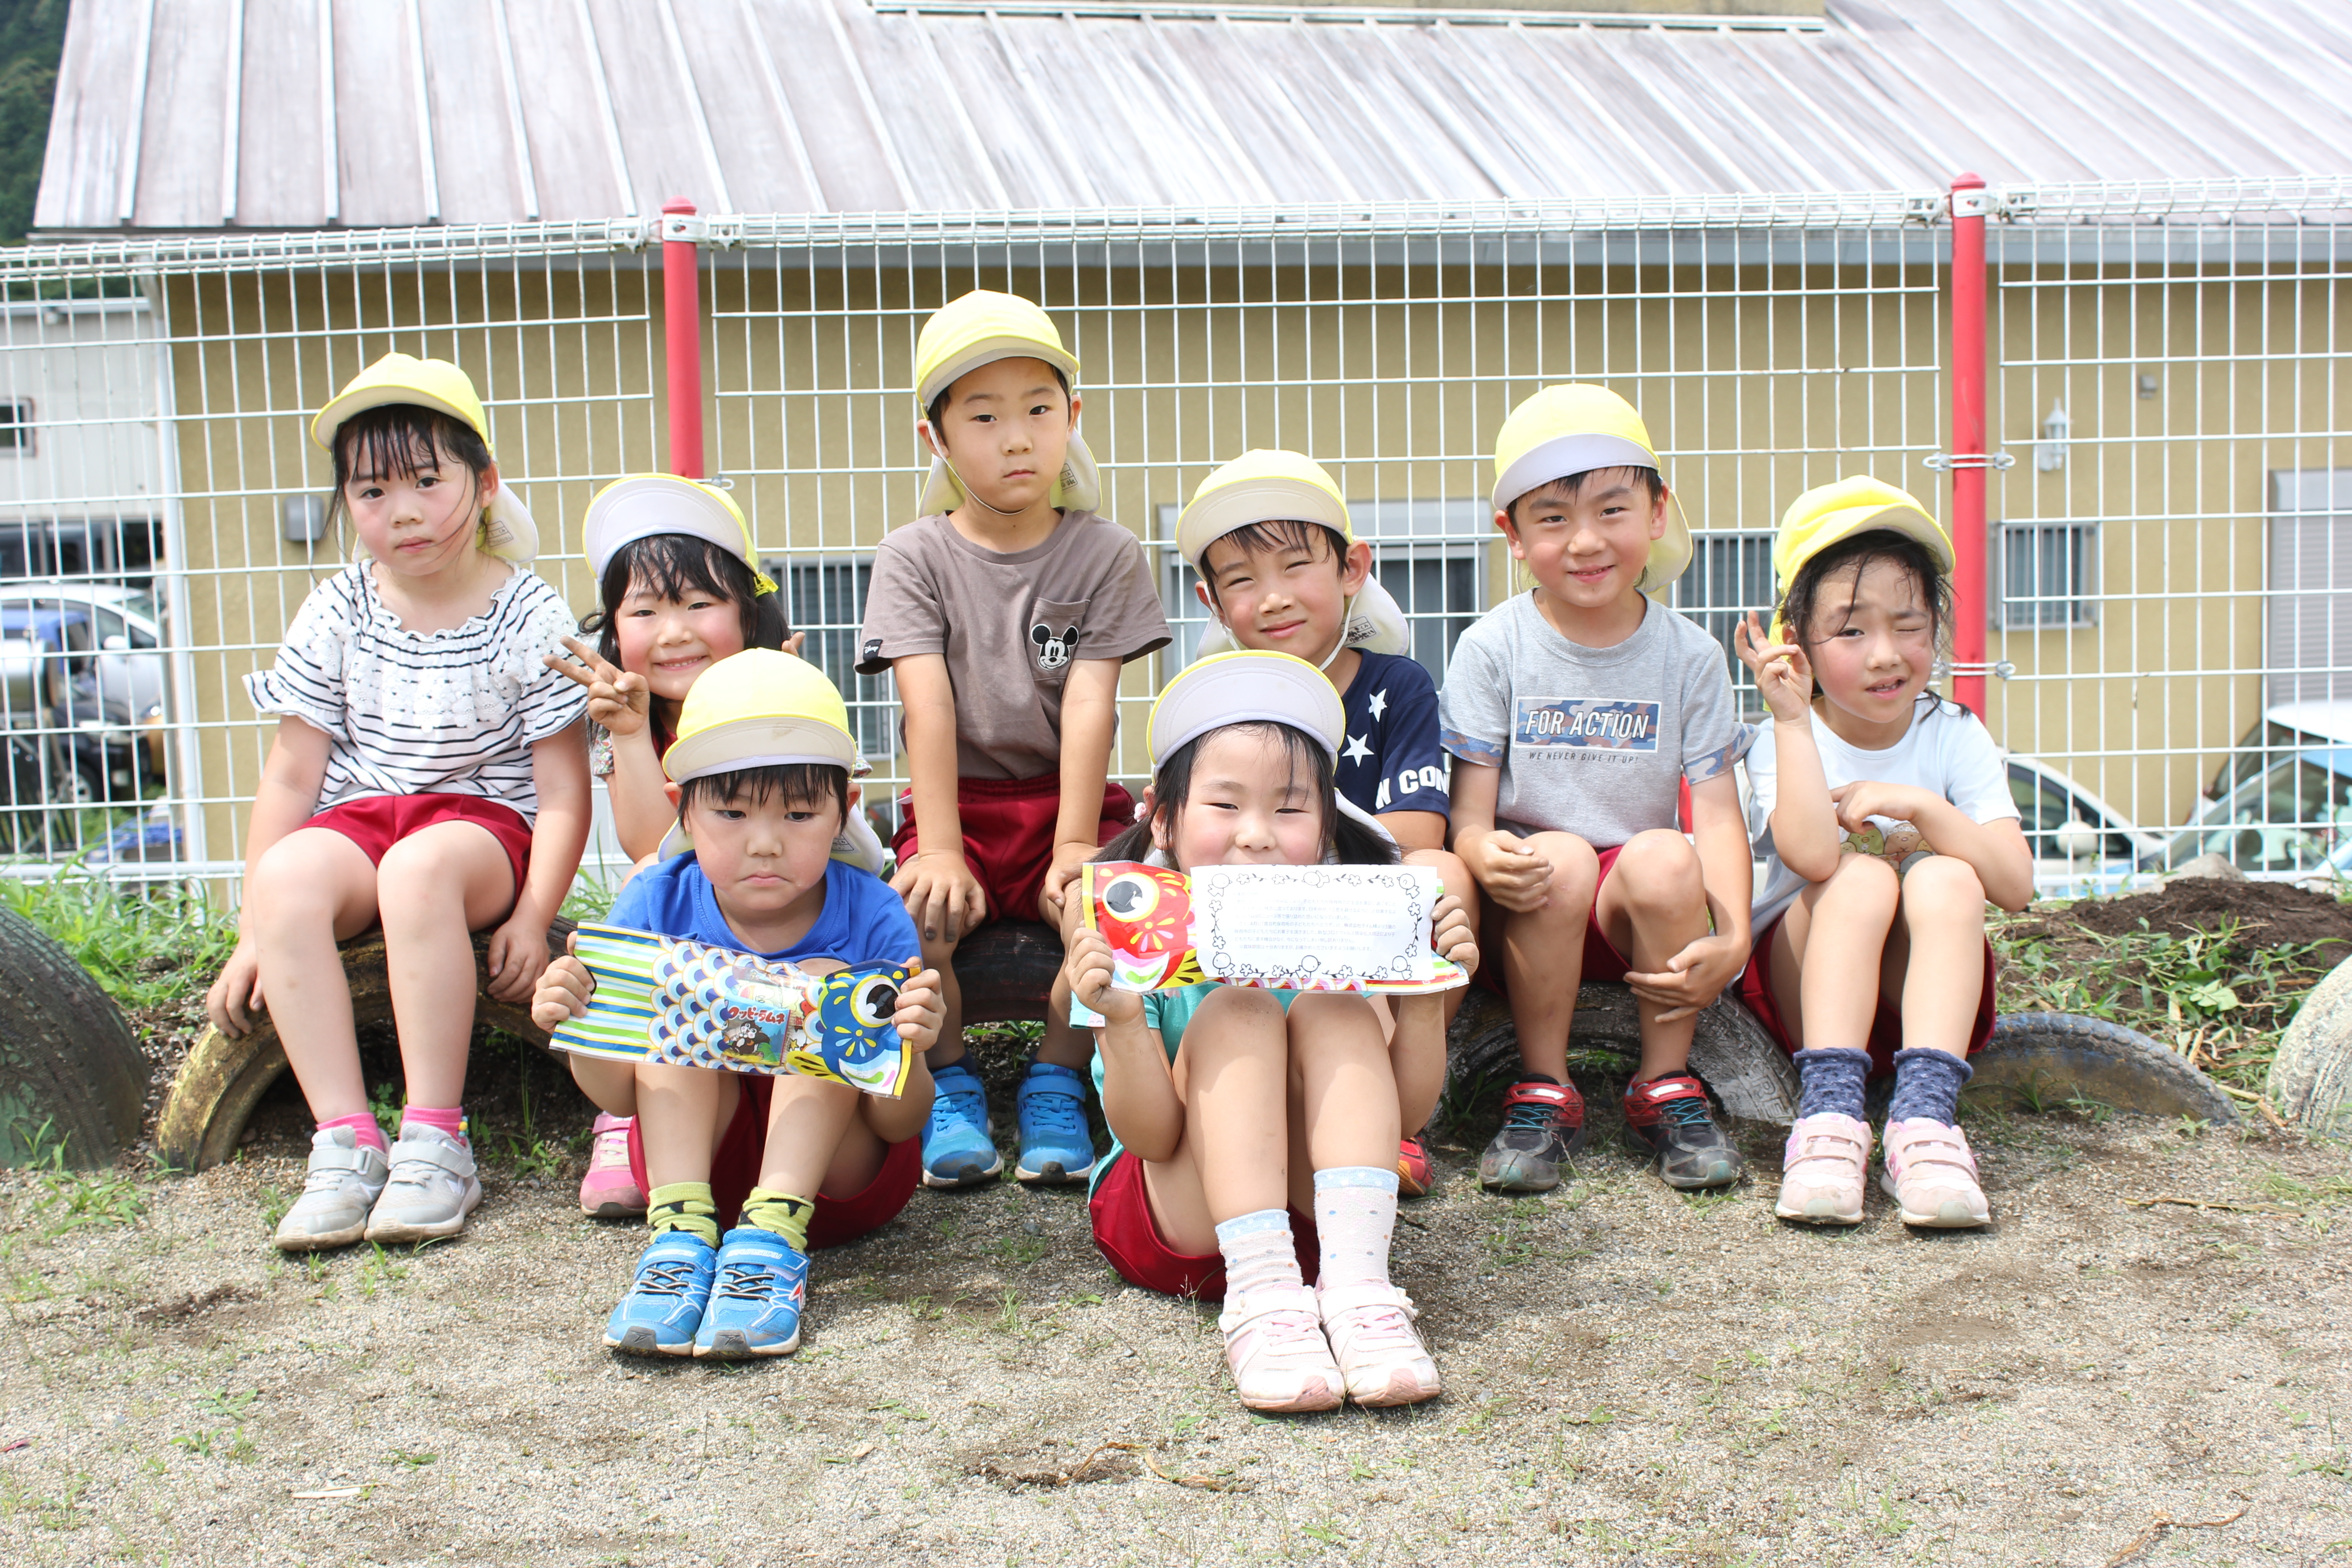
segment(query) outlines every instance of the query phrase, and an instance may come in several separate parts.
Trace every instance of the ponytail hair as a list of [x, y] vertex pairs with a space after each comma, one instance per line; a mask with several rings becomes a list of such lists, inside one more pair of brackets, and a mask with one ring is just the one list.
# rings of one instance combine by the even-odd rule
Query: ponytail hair
[[1248, 721], [1212, 730], [1177, 748], [1162, 762], [1153, 779], [1150, 812], [1117, 836], [1096, 858], [1098, 861], [1140, 861], [1155, 848], [1155, 831], [1165, 831], [1172, 840], [1176, 816], [1189, 800], [1192, 771], [1201, 747], [1213, 736], [1238, 730], [1278, 740], [1295, 773], [1303, 763], [1322, 823], [1322, 858], [1343, 865], [1385, 865], [1397, 863], [1400, 850], [1391, 837], [1340, 809], [1333, 759], [1319, 742], [1297, 727], [1271, 721]]

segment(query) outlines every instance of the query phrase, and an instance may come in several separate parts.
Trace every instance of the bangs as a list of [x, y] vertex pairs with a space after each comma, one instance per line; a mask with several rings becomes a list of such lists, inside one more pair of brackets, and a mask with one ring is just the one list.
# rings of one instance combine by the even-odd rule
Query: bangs
[[478, 476], [491, 462], [487, 446], [474, 430], [446, 414], [415, 405], [394, 404], [364, 410], [350, 418], [335, 432], [334, 447], [336, 483], [339, 489], [356, 479], [410, 479], [422, 472], [439, 468], [454, 459]]
[[757, 595], [751, 571], [734, 553], [708, 540], [687, 534], [664, 533], [635, 540], [621, 547], [607, 563], [603, 585], [607, 607], [615, 607], [631, 594], [646, 594], [660, 599], [683, 600], [698, 593], [735, 604], [747, 604]]
[[691, 778], [680, 785], [679, 812], [681, 822], [687, 808], [697, 804], [718, 807], [762, 805], [772, 798], [780, 798], [786, 806], [815, 806], [830, 800], [847, 821], [849, 771], [837, 765], [823, 763], [787, 763], [754, 767]]
[[1338, 532], [1325, 525], [1295, 520], [1267, 520], [1248, 524], [1219, 536], [1202, 552], [1202, 565], [1213, 578], [1216, 569], [1212, 558], [1220, 546], [1230, 544], [1245, 554], [1297, 551], [1315, 554], [1319, 543], [1334, 560], [1344, 559], [1347, 544]]

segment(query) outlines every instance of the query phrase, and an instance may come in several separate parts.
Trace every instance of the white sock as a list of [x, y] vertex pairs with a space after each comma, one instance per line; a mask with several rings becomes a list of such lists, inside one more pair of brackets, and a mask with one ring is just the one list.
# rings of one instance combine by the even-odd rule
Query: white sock
[[1398, 1202], [1399, 1176], [1393, 1168], [1340, 1167], [1315, 1172], [1315, 1214], [1321, 1255], [1320, 1287], [1360, 1284], [1389, 1285], [1389, 1258]]
[[1219, 1247], [1225, 1262], [1228, 1295], [1248, 1296], [1271, 1289], [1304, 1287], [1286, 1209], [1275, 1208], [1244, 1215], [1216, 1226]]

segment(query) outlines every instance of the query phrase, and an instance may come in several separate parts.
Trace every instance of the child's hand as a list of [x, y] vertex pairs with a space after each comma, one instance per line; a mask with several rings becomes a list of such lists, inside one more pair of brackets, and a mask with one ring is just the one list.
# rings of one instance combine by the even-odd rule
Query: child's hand
[[1734, 627], [1735, 652], [1754, 676], [1759, 693], [1775, 721], [1792, 723], [1809, 715], [1811, 675], [1809, 661], [1801, 647], [1792, 643], [1769, 643], [1758, 615], [1752, 611]]
[[1464, 900], [1449, 892], [1440, 898], [1433, 910], [1433, 945], [1439, 954], [1458, 965], [1467, 973], [1475, 973], [1480, 956]]
[[923, 850], [900, 864], [890, 881], [893, 890], [899, 893], [925, 943], [957, 943], [963, 934], [983, 923], [986, 912], [985, 895], [961, 852]]
[[1067, 888], [1077, 877], [1084, 865], [1099, 853], [1098, 846], [1078, 841], [1057, 845], [1042, 886], [1041, 903], [1048, 923], [1058, 926], [1063, 922]]
[[1643, 973], [1627, 972], [1625, 982], [1637, 997], [1667, 1009], [1656, 1015], [1656, 1022], [1668, 1023], [1690, 1016], [1710, 1005], [1741, 970], [1749, 954], [1732, 937], [1711, 933], [1692, 942], [1669, 960], [1664, 972]]
[[546, 941], [549, 922], [545, 918], [516, 913], [492, 931], [486, 957], [489, 995], [500, 1001], [518, 1004], [531, 996], [534, 985], [548, 963]]
[[562, 641], [579, 662], [575, 663], [550, 655], [543, 657], [543, 663], [585, 689], [588, 694], [587, 717], [615, 737], [635, 736], [646, 727], [651, 691], [645, 677], [620, 669], [603, 659], [594, 649], [574, 638], [565, 637]]
[[927, 1051], [938, 1042], [945, 1016], [941, 978], [937, 969], [924, 968], [902, 985], [892, 1021], [907, 1048], [917, 1051]]
[[1920, 816], [1943, 802], [1942, 796], [1915, 786], [1857, 780], [1829, 791], [1840, 828], [1846, 833], [1863, 832], [1872, 816], [1917, 824]]
[[1499, 830], [1474, 837], [1465, 852], [1457, 844], [1457, 850], [1478, 883], [1506, 910], [1523, 913], [1540, 909], [1547, 903], [1553, 868], [1546, 858], [1515, 836]]
[[259, 981], [257, 951], [241, 939], [224, 968], [205, 995], [205, 1010], [211, 1024], [231, 1037], [241, 1037], [250, 1031], [265, 1004]]
[[[584, 1016], [596, 984], [583, 963], [570, 954], [551, 960], [539, 977], [531, 1005], [532, 1022], [543, 1030], [551, 1030], [569, 1019]], [[576, 935], [567, 946], [576, 949]]]
[[1129, 1024], [1139, 1020], [1143, 1013], [1143, 997], [1136, 993], [1112, 988], [1113, 959], [1108, 942], [1098, 931], [1082, 928], [1071, 933], [1064, 971], [1074, 995], [1081, 1004], [1113, 1024]]

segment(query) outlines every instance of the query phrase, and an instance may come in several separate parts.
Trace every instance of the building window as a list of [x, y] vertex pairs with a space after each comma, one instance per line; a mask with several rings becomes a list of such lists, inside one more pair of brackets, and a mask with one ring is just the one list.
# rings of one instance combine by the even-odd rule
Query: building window
[[792, 562], [772, 558], [762, 562], [762, 571], [781, 584], [793, 631], [806, 633], [802, 655], [824, 671], [844, 696], [859, 748], [869, 761], [887, 770], [898, 747], [893, 721], [897, 698], [889, 676], [858, 676], [854, 670], [871, 574], [870, 562]]
[[0, 401], [0, 450], [30, 456], [34, 449], [34, 405], [30, 400]]
[[[1351, 500], [1349, 511], [1358, 538], [1374, 544], [1374, 575], [1400, 605], [1412, 635], [1412, 654], [1441, 687], [1454, 643], [1486, 608], [1486, 563], [1493, 536], [1493, 509], [1483, 500]], [[1165, 503], [1156, 509], [1157, 532], [1166, 550], [1162, 584], [1163, 605], [1171, 625], [1171, 643], [1162, 655], [1168, 675], [1192, 662], [1211, 616], [1193, 590], [1198, 578], [1173, 546], [1180, 507]]]
[[2094, 626], [2096, 623], [2096, 523], [2082, 521], [2007, 522], [1998, 525], [1993, 543], [1994, 625], [2003, 630], [2061, 629]]
[[1734, 626], [1753, 610], [1769, 628], [1775, 604], [1775, 583], [1770, 558], [1774, 534], [1768, 531], [1727, 531], [1694, 534], [1691, 563], [1673, 585], [1674, 606], [1705, 629], [1726, 650], [1727, 665], [1745, 711], [1760, 713], [1763, 708], [1746, 668], [1732, 652]]

